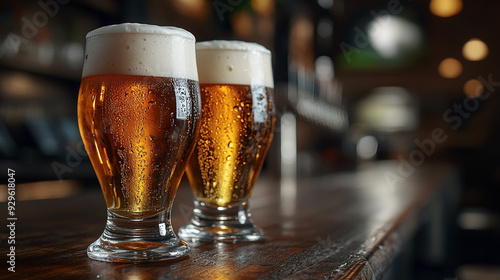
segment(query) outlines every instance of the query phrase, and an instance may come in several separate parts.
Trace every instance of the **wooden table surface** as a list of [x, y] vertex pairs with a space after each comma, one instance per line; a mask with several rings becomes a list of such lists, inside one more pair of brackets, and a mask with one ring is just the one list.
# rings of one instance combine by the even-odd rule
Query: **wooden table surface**
[[[268, 233], [264, 242], [235, 244], [219, 243], [209, 243], [192, 248], [189, 256], [180, 260], [141, 264], [108, 263], [91, 260], [86, 255], [86, 247], [101, 235], [105, 224], [105, 205], [100, 192], [83, 192], [68, 198], [30, 201], [18, 201], [16, 207], [16, 273], [9, 272], [5, 261], [8, 250], [6, 230], [2, 230], [0, 279], [228, 279], [324, 279], [380, 279], [406, 241], [412, 236], [423, 219], [426, 206], [449, 182], [455, 169], [447, 165], [436, 165], [426, 164], [417, 168], [411, 176], [401, 177], [404, 182], [391, 186], [386, 179], [386, 174], [398, 175], [397, 165], [393, 163], [378, 163], [362, 171], [346, 173], [339, 173], [317, 178], [298, 180], [294, 194], [294, 184], [265, 177], [259, 179], [250, 202], [253, 221]], [[180, 186], [173, 208], [173, 223], [175, 232], [191, 218], [192, 196], [189, 187], [184, 183]], [[6, 224], [7, 203], [0, 203], [3, 220]], [[280, 188], [287, 190], [283, 195]]]

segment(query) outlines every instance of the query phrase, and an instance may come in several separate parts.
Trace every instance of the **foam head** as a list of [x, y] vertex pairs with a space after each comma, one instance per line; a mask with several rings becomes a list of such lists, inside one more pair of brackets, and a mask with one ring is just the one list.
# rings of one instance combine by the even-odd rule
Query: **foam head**
[[94, 75], [114, 74], [137, 75], [185, 78], [197, 81], [198, 80], [195, 56], [195, 37], [187, 31], [180, 28], [130, 23], [102, 27], [89, 32], [86, 37], [86, 49], [82, 77]]
[[196, 43], [196, 53], [200, 83], [227, 84], [254, 85], [259, 85], [274, 88], [274, 84], [272, 72], [271, 53], [268, 49], [258, 44], [238, 41], [229, 41], [215, 40]]

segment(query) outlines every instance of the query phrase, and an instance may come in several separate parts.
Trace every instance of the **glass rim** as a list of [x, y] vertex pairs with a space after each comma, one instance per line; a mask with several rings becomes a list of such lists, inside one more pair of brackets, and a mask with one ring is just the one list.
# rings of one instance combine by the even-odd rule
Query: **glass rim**
[[241, 51], [254, 52], [258, 52], [271, 55], [271, 51], [262, 45], [254, 42], [250, 42], [234, 40], [211, 40], [207, 41], [196, 42], [196, 51]]
[[182, 37], [189, 40], [196, 41], [195, 36], [190, 32], [184, 29], [178, 27], [172, 26], [162, 26], [146, 24], [136, 23], [121, 23], [119, 24], [109, 25], [100, 27], [91, 31], [86, 34], [86, 39], [97, 36], [101, 35], [116, 34], [140, 34], [161, 35], [165, 35]]

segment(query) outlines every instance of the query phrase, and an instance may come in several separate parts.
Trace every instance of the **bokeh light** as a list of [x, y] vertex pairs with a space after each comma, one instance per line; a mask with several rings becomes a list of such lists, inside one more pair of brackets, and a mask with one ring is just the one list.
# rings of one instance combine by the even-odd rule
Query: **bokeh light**
[[455, 78], [459, 76], [462, 72], [463, 67], [461, 63], [456, 59], [452, 58], [447, 58], [443, 60], [442, 60], [439, 65], [438, 67], [438, 71], [441, 76], [445, 78]]
[[357, 154], [360, 158], [365, 159], [372, 159], [376, 155], [378, 148], [378, 142], [377, 140], [374, 136], [368, 135], [361, 137], [358, 141], [356, 149], [357, 150]]
[[465, 43], [462, 49], [462, 54], [467, 60], [474, 61], [478, 61], [482, 60], [486, 58], [489, 52], [488, 47], [484, 42], [479, 39], [475, 38], [474, 38], [469, 40], [469, 41]]
[[464, 85], [464, 89], [463, 87], [464, 92], [467, 96], [472, 98], [476, 98], [482, 95], [484, 91], [484, 87], [482, 83], [479, 80], [475, 79], [469, 79]]
[[463, 6], [462, 0], [431, 0], [429, 6], [430, 10], [434, 15], [442, 17], [449, 17], [453, 16], [457, 14], [462, 10]]
[[260, 15], [267, 16], [271, 16], [274, 11], [274, 1], [260, 0], [252, 0], [251, 3], [251, 5], [252, 9]]
[[390, 15], [382, 15], [374, 18], [367, 26], [368, 39], [373, 48], [381, 57], [390, 59], [402, 56], [406, 54], [411, 53], [418, 49], [422, 42], [422, 32], [416, 24], [398, 16]]

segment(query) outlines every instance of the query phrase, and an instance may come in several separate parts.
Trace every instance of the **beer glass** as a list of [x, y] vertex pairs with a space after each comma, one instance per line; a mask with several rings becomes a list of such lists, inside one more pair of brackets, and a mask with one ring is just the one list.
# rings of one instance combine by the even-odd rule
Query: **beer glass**
[[170, 216], [173, 200], [186, 166], [188, 157], [192, 153], [199, 128], [200, 106], [200, 96], [195, 55], [195, 38], [191, 33], [178, 28], [136, 24], [120, 24], [99, 28], [87, 34], [84, 66], [78, 100], [78, 119], [81, 136], [100, 184], [107, 207], [107, 221], [105, 229], [100, 238], [88, 247], [87, 253], [90, 258], [102, 261], [119, 262], [140, 262], [170, 259], [186, 255], [189, 251], [188, 245], [176, 236], [171, 225]]
[[193, 242], [215, 241], [236, 242], [256, 241], [264, 238], [265, 234], [252, 223], [248, 207], [248, 201], [272, 139], [275, 122], [274, 91], [270, 51], [258, 44], [235, 41], [207, 41], [196, 44], [197, 60], [202, 102], [200, 134], [194, 151], [188, 162], [186, 173], [194, 195], [194, 214], [190, 223], [179, 230], [179, 236], [185, 240]]

